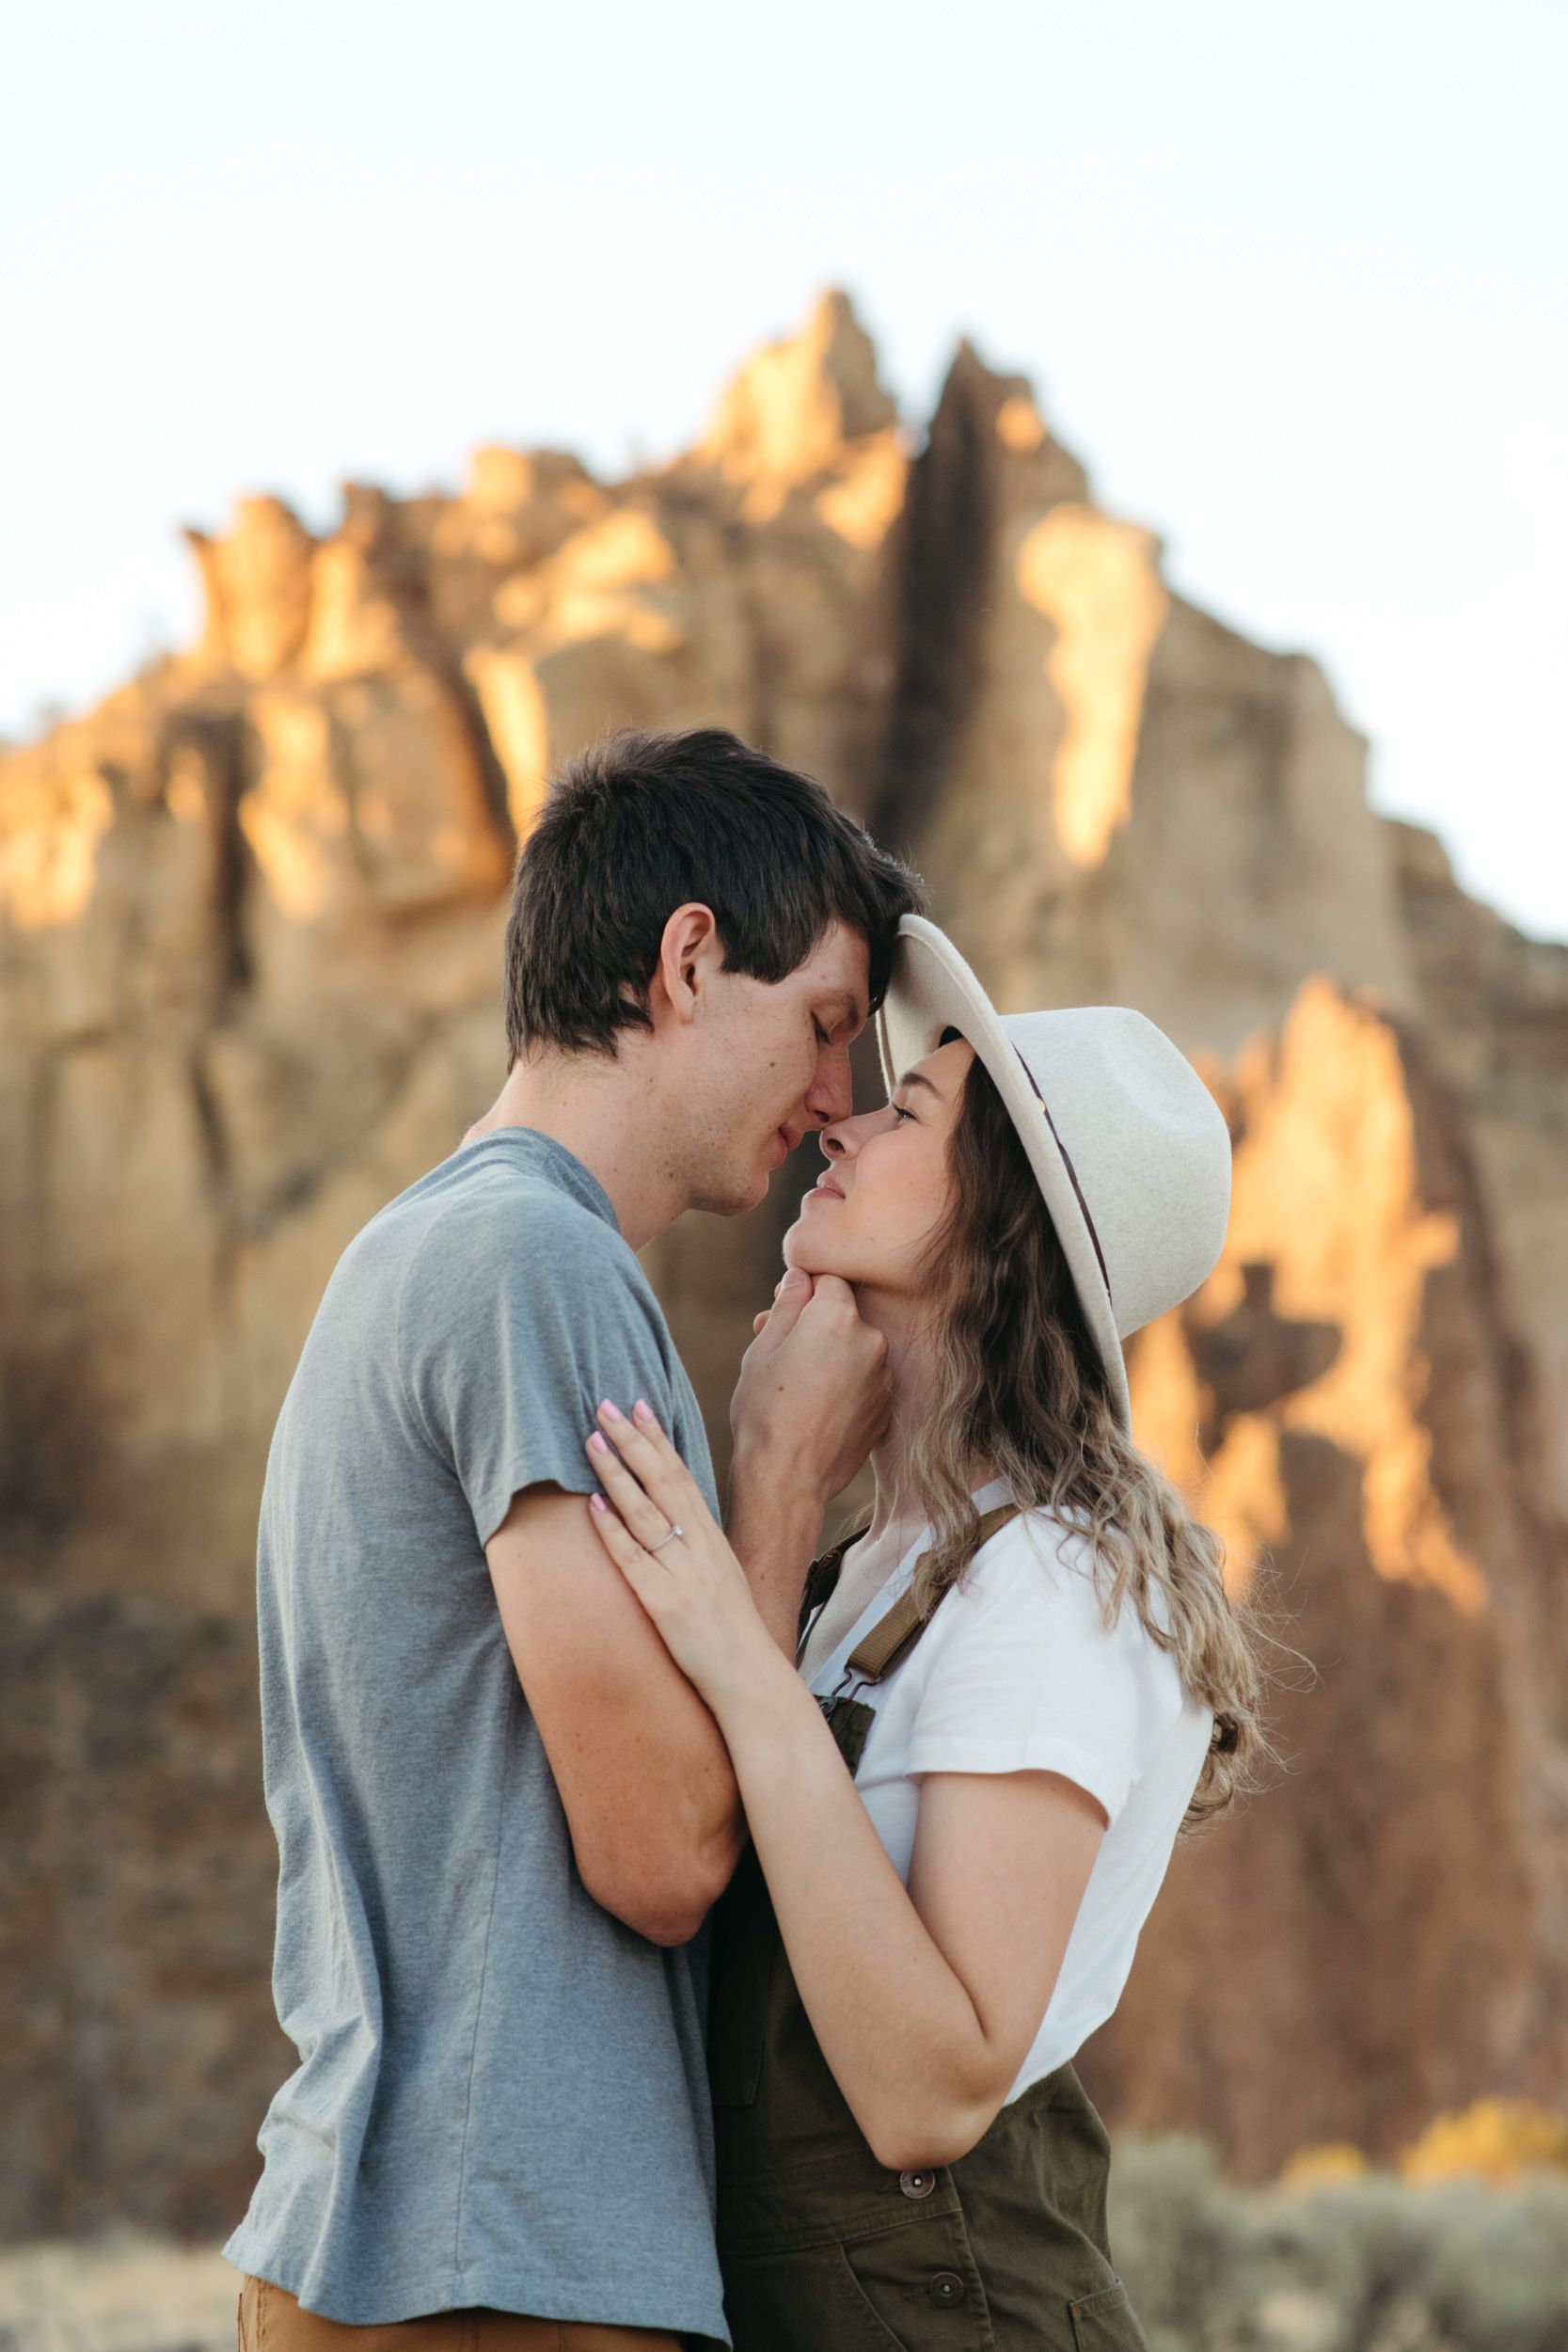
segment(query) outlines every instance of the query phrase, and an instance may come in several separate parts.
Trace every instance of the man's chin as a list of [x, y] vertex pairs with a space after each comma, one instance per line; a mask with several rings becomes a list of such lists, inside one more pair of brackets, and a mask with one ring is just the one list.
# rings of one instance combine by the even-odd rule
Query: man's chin
[[703, 1213], [726, 1217], [741, 1216], [760, 1206], [767, 1198], [769, 1187], [768, 1172], [764, 1171], [752, 1176], [745, 1187], [737, 1181], [732, 1189], [715, 1190], [693, 1199], [689, 1203], [690, 1207]]

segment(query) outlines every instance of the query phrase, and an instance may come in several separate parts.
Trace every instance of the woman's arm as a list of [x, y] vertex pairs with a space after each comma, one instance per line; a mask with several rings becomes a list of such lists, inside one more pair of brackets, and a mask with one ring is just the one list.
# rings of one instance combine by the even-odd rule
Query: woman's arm
[[812, 1695], [797, 1676], [784, 1685], [773, 1675], [718, 1712], [796, 1980], [825, 2056], [879, 2161], [897, 2170], [953, 2162], [974, 2146], [999, 2111], [1045, 2013], [1105, 1822], [1096, 1803], [1055, 1773], [931, 1774], [923, 1785], [909, 1892], [888, 1859]]
[[[814, 1697], [767, 1633], [738, 1565], [689, 1473], [651, 1417], [604, 1422], [615, 1448], [590, 1439], [589, 1455], [615, 1509], [594, 1497], [589, 1517], [679, 1664], [712, 1709], [725, 1739], [798, 1986], [829, 2064], [879, 2161], [899, 2170], [955, 2161], [977, 2141], [999, 2109], [1043, 2017], [1105, 1824], [1098, 1803], [1056, 1773], [930, 1774], [923, 1788], [908, 1892], [889, 1861]], [[684, 1536], [658, 1542], [673, 1522]]]

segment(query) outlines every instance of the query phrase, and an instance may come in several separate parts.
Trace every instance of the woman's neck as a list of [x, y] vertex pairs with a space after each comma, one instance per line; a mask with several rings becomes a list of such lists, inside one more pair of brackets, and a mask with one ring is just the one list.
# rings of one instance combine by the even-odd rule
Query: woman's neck
[[[936, 1321], [928, 1302], [901, 1294], [887, 1294], [867, 1286], [856, 1286], [856, 1301], [862, 1320], [886, 1338], [892, 1384], [892, 1408], [886, 1434], [869, 1456], [876, 1484], [873, 1515], [862, 1542], [872, 1546], [885, 1540], [901, 1551], [920, 1534], [929, 1517], [913, 1481], [913, 1458], [916, 1437], [937, 1409], [941, 1370]], [[976, 1459], [968, 1466], [971, 1489], [975, 1492], [997, 1474], [995, 1463]]]
[[892, 1382], [892, 1407], [886, 1433], [869, 1457], [876, 1484], [873, 1516], [863, 1541], [877, 1546], [885, 1539], [900, 1549], [915, 1538], [927, 1521], [927, 1514], [912, 1477], [915, 1438], [937, 1406], [940, 1364], [932, 1335], [932, 1317], [927, 1301], [857, 1286], [857, 1304], [862, 1320], [885, 1337]]

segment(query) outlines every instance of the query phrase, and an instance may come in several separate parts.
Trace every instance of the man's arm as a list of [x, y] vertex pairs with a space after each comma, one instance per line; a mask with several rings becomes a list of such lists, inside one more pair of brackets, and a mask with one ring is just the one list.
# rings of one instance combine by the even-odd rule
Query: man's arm
[[739, 1450], [733, 1462], [725, 1533], [745, 1572], [755, 1606], [778, 1646], [792, 1660], [797, 1652], [801, 1595], [806, 1575], [819, 1541], [823, 1517], [822, 1500], [805, 1488], [784, 1486], [768, 1457]]
[[[588, 1523], [586, 1499], [544, 1482], [519, 1492], [486, 1549], [503, 1628], [564, 1806], [579, 1876], [600, 1905], [656, 1944], [687, 1942], [728, 1882], [747, 1836], [733, 1769], [716, 1724]], [[861, 1323], [847, 1284], [789, 1280], [747, 1358], [736, 1401], [731, 1536], [774, 1640], [791, 1657], [801, 1586], [820, 1529], [824, 1503], [852, 1477], [887, 1417], [886, 1343]]]
[[713, 1717], [682, 1673], [588, 1523], [586, 1497], [538, 1485], [519, 1494], [485, 1549], [508, 1644], [562, 1801], [579, 1876], [593, 1898], [639, 1933], [662, 1946], [680, 1945], [693, 1936], [734, 1869], [745, 1835], [733, 1770]]
[[790, 1271], [780, 1284], [772, 1309], [757, 1316], [730, 1410], [734, 1443], [726, 1534], [747, 1577], [755, 1607], [781, 1650], [794, 1659], [803, 1582], [820, 1534], [824, 1508], [855, 1476], [886, 1427], [892, 1392], [885, 1338], [861, 1320], [852, 1290], [842, 1280]]

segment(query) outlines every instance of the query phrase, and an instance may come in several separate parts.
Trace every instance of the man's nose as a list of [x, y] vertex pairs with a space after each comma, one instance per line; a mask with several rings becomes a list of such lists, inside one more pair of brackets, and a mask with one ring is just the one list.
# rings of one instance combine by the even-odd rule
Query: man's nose
[[806, 1104], [823, 1128], [850, 1116], [853, 1108], [853, 1085], [847, 1046], [841, 1046], [821, 1058]]

